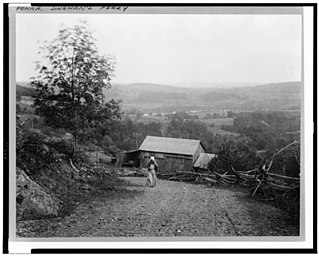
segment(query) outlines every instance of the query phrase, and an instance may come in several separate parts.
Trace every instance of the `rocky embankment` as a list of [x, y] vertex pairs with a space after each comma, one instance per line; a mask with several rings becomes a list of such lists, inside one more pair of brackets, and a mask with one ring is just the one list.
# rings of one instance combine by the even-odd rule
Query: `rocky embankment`
[[52, 194], [48, 193], [44, 188], [34, 181], [21, 169], [17, 166], [16, 175], [16, 209], [17, 219], [27, 219], [31, 217], [35, 218], [39, 218], [45, 216], [57, 216], [58, 214], [59, 206], [61, 203], [59, 199]]
[[99, 194], [113, 189], [120, 182], [118, 176], [144, 176], [143, 172], [132, 168], [119, 168], [102, 164], [97, 164], [88, 166], [77, 167], [72, 163], [65, 161], [60, 162], [50, 166], [36, 175], [28, 175], [25, 171], [18, 167], [16, 171], [16, 208], [17, 220], [23, 220], [40, 219], [66, 215], [72, 212], [75, 206], [79, 203], [90, 199], [91, 195]]

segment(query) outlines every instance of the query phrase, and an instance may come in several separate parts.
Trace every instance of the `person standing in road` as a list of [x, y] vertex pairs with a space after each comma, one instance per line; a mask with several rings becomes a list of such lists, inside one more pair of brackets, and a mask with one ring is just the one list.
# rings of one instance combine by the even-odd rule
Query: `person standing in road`
[[157, 180], [156, 172], [157, 173], [159, 169], [157, 162], [156, 164], [155, 157], [151, 156], [150, 160], [146, 167], [147, 167], [148, 170], [147, 181], [148, 186], [152, 187], [156, 186]]

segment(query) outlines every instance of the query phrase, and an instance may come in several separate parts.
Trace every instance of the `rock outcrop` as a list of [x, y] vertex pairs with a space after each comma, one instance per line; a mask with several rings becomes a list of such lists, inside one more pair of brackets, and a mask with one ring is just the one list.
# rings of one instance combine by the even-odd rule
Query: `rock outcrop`
[[17, 219], [31, 219], [40, 218], [46, 216], [57, 216], [59, 208], [59, 200], [48, 193], [38, 184], [34, 181], [21, 169], [17, 166], [16, 173], [16, 199]]

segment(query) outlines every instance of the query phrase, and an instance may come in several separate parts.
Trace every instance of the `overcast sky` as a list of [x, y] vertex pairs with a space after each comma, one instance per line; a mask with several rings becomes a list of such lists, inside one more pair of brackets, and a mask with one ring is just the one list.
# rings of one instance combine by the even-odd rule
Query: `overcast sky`
[[25, 81], [34, 75], [34, 62], [37, 58], [38, 46], [37, 41], [51, 40], [55, 38], [60, 24], [73, 25], [84, 19], [88, 21], [89, 27], [95, 30], [94, 35], [98, 40], [97, 44], [100, 52], [115, 55], [117, 61], [115, 82], [131, 83], [136, 82], [145, 82], [171, 84], [181, 82], [256, 82], [260, 83], [294, 81], [301, 81], [301, 15], [207, 15], [173, 14], [131, 14], [127, 15], [105, 14], [23, 14], [16, 15], [16, 81]]

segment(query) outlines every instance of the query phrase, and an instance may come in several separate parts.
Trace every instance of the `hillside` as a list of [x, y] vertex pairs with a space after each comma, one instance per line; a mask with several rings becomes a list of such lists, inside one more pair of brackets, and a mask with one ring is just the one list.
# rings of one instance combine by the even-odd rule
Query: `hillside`
[[33, 88], [32, 88], [26, 84], [22, 85], [18, 84], [16, 86], [16, 95], [19, 96], [26, 96], [30, 97], [36, 95], [36, 90]]
[[[199, 110], [208, 111], [215, 111], [228, 109], [234, 111], [276, 110], [296, 110], [300, 109], [301, 99], [301, 92], [302, 86], [301, 82], [288, 82], [284, 83], [275, 83], [252, 86], [227, 88], [193, 87], [179, 87], [166, 85], [147, 83], [118, 84], [114, 83], [110, 89], [103, 91], [108, 99], [114, 98], [122, 100], [122, 107], [125, 112], [162, 112], [185, 111]], [[17, 95], [26, 96], [30, 96], [34, 95], [35, 91], [27, 82], [18, 82], [17, 87]]]
[[206, 82], [202, 82], [197, 81], [193, 82], [184, 82], [171, 84], [172, 86], [192, 88], [196, 87], [197, 88], [235, 88], [240, 87], [257, 86], [255, 85], [260, 84], [262, 83], [248, 82], [211, 82], [213, 83]]
[[186, 88], [163, 85], [139, 83], [125, 85], [121, 84], [116, 84], [109, 90], [105, 91], [106, 97], [111, 98], [123, 99], [123, 110], [128, 111], [133, 109], [137, 109], [141, 111], [166, 112], [175, 111], [200, 110], [214, 110], [229, 109], [236, 111], [273, 110], [280, 110], [299, 109], [301, 104], [300, 100], [301, 82], [289, 82], [285, 83], [279, 83], [233, 88]]

